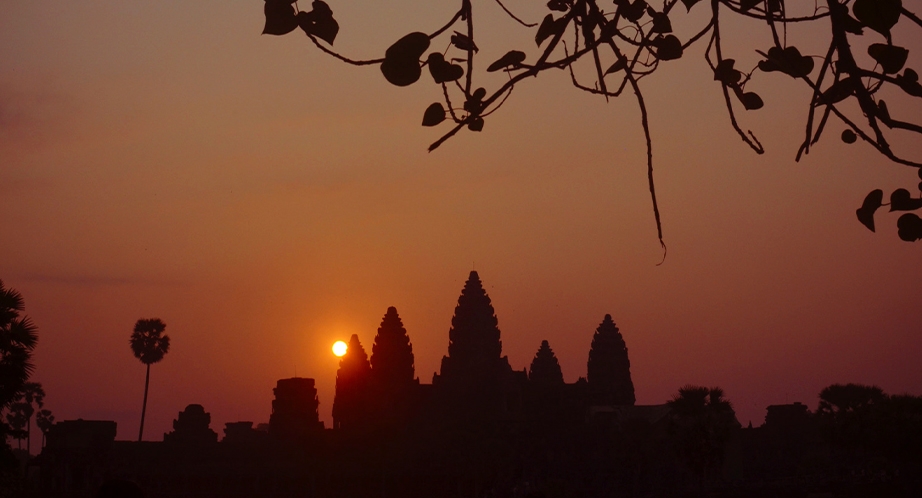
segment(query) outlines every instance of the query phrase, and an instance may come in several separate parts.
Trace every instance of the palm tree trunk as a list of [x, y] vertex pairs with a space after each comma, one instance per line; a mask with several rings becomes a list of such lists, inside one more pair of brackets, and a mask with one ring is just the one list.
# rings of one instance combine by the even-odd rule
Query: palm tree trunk
[[32, 416], [30, 415], [28, 419], [27, 428], [27, 452], [30, 456], [31, 454], [31, 420]]
[[147, 364], [147, 369], [146, 374], [144, 395], [142, 409], [141, 419], [139, 431], [139, 436], [138, 441], [141, 442], [142, 440], [144, 424], [146, 409], [146, 405], [148, 396], [148, 392], [150, 372], [150, 364]]

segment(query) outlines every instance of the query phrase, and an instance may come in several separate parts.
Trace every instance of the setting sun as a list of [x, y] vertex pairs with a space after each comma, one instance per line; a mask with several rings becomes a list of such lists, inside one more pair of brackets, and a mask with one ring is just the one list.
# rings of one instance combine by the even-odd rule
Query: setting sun
[[335, 356], [340, 357], [344, 356], [346, 354], [348, 347], [346, 343], [342, 341], [337, 341], [332, 345], [332, 350]]

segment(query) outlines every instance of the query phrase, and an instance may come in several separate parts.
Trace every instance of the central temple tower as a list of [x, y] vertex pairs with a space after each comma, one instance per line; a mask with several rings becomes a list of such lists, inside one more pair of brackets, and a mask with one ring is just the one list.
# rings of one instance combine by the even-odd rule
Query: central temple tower
[[433, 386], [440, 391], [450, 411], [459, 416], [465, 414], [479, 418], [483, 416], [490, 417], [507, 410], [506, 393], [512, 374], [507, 357], [503, 356], [497, 317], [491, 302], [476, 271], [471, 271], [458, 300], [449, 332], [448, 355], [442, 358], [440, 373], [433, 376]]

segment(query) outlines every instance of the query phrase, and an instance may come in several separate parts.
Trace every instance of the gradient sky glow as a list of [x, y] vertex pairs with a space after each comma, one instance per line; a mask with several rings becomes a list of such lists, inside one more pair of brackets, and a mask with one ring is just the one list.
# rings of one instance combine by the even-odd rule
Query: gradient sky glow
[[[843, 124], [831, 121], [825, 139], [799, 163], [794, 162], [810, 95], [785, 76], [760, 74], [753, 84], [767, 107], [739, 115], [744, 129], [753, 129], [768, 151], [759, 157], [740, 141], [728, 124], [720, 92], [697, 47], [644, 82], [654, 142], [658, 194], [668, 255], [663, 266], [647, 189], [643, 136], [636, 104], [629, 95], [609, 103], [571, 88], [567, 73], [548, 73], [522, 84], [479, 134], [462, 132], [431, 154], [425, 148], [445, 130], [419, 127], [423, 111], [441, 92], [426, 79], [406, 89], [389, 85], [376, 68], [352, 68], [323, 55], [299, 32], [282, 37], [262, 36], [262, 1], [35, 2], [16, 0], [0, 3], [0, 280], [21, 292], [40, 333], [35, 380], [42, 382], [56, 419], [116, 419], [121, 440], [135, 437], [139, 421], [145, 371], [127, 346], [136, 319], [160, 317], [173, 341], [170, 354], [152, 369], [145, 439], [160, 440], [179, 411], [192, 402], [204, 405], [217, 432], [229, 421], [267, 422], [275, 380], [297, 375], [317, 378], [322, 417], [329, 427], [337, 362], [329, 347], [355, 332], [368, 352], [387, 306], [396, 306], [413, 342], [418, 377], [428, 383], [447, 349], [450, 318], [469, 270], [477, 269], [497, 311], [504, 349], [515, 369], [526, 368], [544, 338], [550, 341], [569, 383], [584, 375], [592, 333], [610, 312], [627, 340], [638, 404], [662, 404], [685, 383], [722, 386], [743, 423], [761, 424], [766, 405], [799, 401], [815, 407], [818, 390], [834, 382], [875, 383], [888, 392], [922, 394], [922, 243], [908, 244], [896, 238], [896, 217], [880, 213], [876, 235], [857, 223], [854, 212], [869, 190], [915, 186], [916, 170], [888, 163], [864, 144], [846, 146], [837, 138]], [[358, 57], [378, 57], [390, 43], [412, 30], [433, 31], [452, 15], [455, 3], [399, 0], [374, 9], [328, 0], [341, 27], [336, 50]], [[495, 3], [477, 1], [479, 64], [488, 64], [513, 47], [534, 53], [534, 34], [501, 17]], [[765, 42], [742, 25], [726, 35], [742, 42], [737, 65], [751, 67]], [[505, 5], [530, 21], [544, 16], [544, 3], [509, 0]], [[906, 156], [922, 158], [919, 139], [896, 139]], [[922, 107], [894, 98], [891, 109], [903, 105], [908, 117], [922, 115]], [[916, 30], [903, 36], [904, 46], [922, 47]], [[680, 33], [690, 32], [701, 16], [693, 9]], [[922, 70], [922, 59], [913, 49], [908, 65]]]

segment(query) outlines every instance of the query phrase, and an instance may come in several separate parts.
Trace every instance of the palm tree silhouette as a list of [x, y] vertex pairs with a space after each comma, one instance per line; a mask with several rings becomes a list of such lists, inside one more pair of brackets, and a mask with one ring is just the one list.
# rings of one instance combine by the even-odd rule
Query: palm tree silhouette
[[16, 401], [34, 369], [31, 359], [33, 350], [37, 342], [36, 327], [28, 317], [19, 317], [24, 308], [24, 303], [21, 294], [13, 289], [5, 287], [0, 279], [0, 412]]
[[673, 449], [679, 458], [699, 478], [699, 492], [704, 495], [706, 483], [710, 474], [718, 471], [724, 460], [727, 445], [734, 430], [740, 427], [731, 404], [724, 396], [724, 391], [718, 387], [709, 388], [700, 386], [686, 385], [667, 403], [671, 410], [667, 429]]
[[136, 323], [130, 341], [130, 345], [134, 356], [147, 366], [144, 395], [138, 441], [142, 440], [148, 393], [151, 364], [161, 361], [169, 349], [170, 341], [168, 335], [162, 335], [166, 325], [158, 318], [151, 319], [139, 319]]

